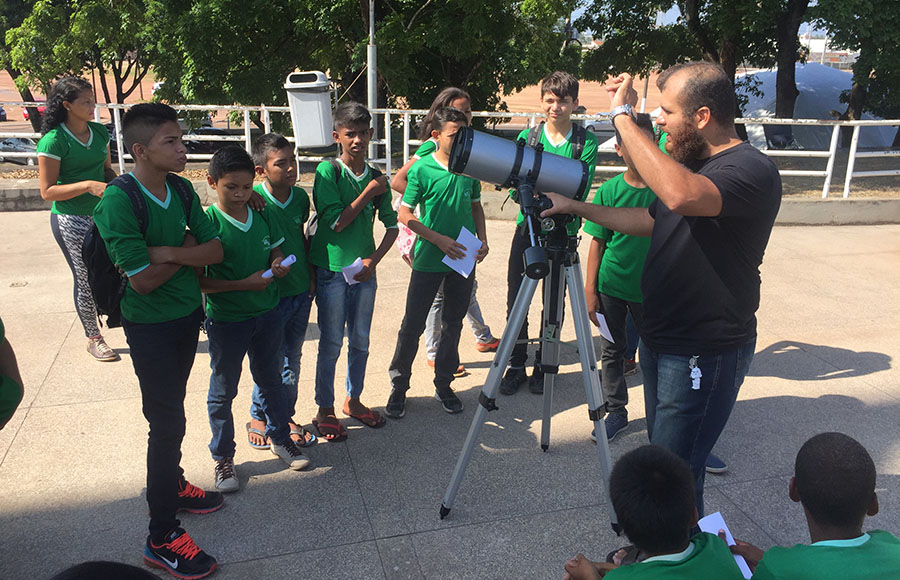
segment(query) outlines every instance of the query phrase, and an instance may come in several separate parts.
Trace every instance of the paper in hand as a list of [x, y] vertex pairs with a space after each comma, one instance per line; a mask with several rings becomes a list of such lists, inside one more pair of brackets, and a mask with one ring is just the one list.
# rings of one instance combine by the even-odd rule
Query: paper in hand
[[477, 253], [483, 244], [475, 235], [463, 226], [459, 235], [455, 241], [466, 248], [464, 257], [455, 260], [445, 255], [442, 262], [467, 279], [474, 269]]
[[599, 331], [601, 336], [611, 343], [615, 344], [614, 343], [609, 327], [604, 315], [601, 312], [597, 311], [595, 313], [597, 319], [599, 323]]
[[[718, 535], [719, 530], [724, 530], [726, 538], [726, 543], [731, 546], [736, 544], [732, 535], [726, 524], [722, 515], [719, 511], [699, 519], [698, 525], [702, 531], [715, 535]], [[753, 576], [749, 568], [745, 559], [739, 555], [734, 555], [735, 560], [744, 577], [744, 578], [749, 579]]]
[[353, 277], [362, 270], [363, 266], [361, 258], [357, 258], [354, 262], [347, 266], [341, 269], [345, 280], [348, 285], [354, 285], [360, 282]]

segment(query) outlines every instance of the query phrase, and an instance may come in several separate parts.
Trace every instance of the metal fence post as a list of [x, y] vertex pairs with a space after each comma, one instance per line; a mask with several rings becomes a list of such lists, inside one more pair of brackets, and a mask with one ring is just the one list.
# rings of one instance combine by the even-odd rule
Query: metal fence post
[[264, 127], [265, 133], [271, 133], [271, 123], [270, 112], [265, 104], [261, 104], [260, 109]]
[[410, 157], [409, 147], [410, 133], [410, 113], [403, 113], [403, 144], [402, 148], [403, 152], [403, 164], [405, 165], [408, 161]]
[[860, 125], [855, 125], [852, 136], [847, 166], [843, 195], [844, 199], [849, 197], [851, 183], [855, 162], [855, 158], [859, 139]]
[[389, 182], [390, 182], [392, 170], [392, 155], [391, 132], [391, 114], [386, 112], [384, 115], [384, 136], [385, 158], [385, 173]]
[[837, 146], [839, 139], [840, 130], [841, 126], [837, 123], [834, 127], [829, 149], [829, 155], [826, 170], [825, 182], [823, 186], [822, 197], [823, 199], [827, 198], [830, 188], [833, 172], [837, 150]]
[[120, 175], [125, 173], [125, 153], [123, 145], [123, 139], [121, 127], [121, 111], [117, 106], [112, 109], [113, 114], [115, 137], [116, 135], [116, 145]]
[[245, 146], [246, 151], [249, 153], [252, 151], [252, 142], [250, 124], [250, 111], [246, 107], [243, 111], [243, 122], [244, 126]]

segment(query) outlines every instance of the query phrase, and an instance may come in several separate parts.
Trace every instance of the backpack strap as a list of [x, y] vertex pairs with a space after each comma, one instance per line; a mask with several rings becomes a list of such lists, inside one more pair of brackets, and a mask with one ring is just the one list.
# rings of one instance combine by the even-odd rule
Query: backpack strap
[[530, 128], [528, 134], [526, 141], [527, 145], [532, 148], [536, 147], [539, 142], [545, 122], [543, 121], [537, 125]]
[[194, 192], [185, 179], [169, 172], [166, 177], [166, 182], [178, 195], [182, 203], [187, 223], [190, 223], [191, 210], [193, 204]]
[[580, 160], [582, 154], [586, 143], [586, 129], [580, 124], [573, 123], [572, 132], [572, 157], [577, 160]]
[[122, 174], [108, 183], [108, 186], [115, 186], [123, 190], [130, 199], [142, 236], [146, 236], [148, 216], [149, 211], [147, 205], [147, 201], [141, 191], [137, 181], [131, 174]]

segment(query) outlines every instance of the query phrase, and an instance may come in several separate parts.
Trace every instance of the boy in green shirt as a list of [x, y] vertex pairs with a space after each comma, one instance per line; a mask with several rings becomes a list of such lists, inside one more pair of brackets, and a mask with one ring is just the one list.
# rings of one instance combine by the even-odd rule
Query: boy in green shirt
[[[481, 261], [488, 253], [488, 249], [483, 209], [480, 202], [480, 182], [471, 178], [450, 173], [448, 168], [450, 148], [458, 130], [468, 124], [467, 116], [457, 108], [443, 107], [434, 114], [432, 135], [438, 142], [437, 150], [419, 161], [409, 170], [407, 187], [400, 208], [399, 217], [418, 237], [415, 248], [404, 316], [389, 371], [392, 390], [384, 413], [397, 420], [405, 415], [405, 405], [412, 365], [431, 305], [439, 289], [443, 286], [444, 300], [442, 314], [441, 335], [435, 360], [435, 395], [447, 413], [460, 413], [464, 406], [450, 387], [459, 363], [458, 346], [462, 324], [472, 293], [474, 270], [465, 278], [442, 262], [445, 256], [455, 260], [463, 257], [466, 248], [456, 241], [463, 227], [477, 235], [482, 244], [477, 253], [477, 261]], [[413, 213], [417, 205], [420, 210], [419, 218]]]
[[862, 533], [862, 527], [866, 516], [875, 516], [880, 509], [876, 492], [876, 469], [871, 456], [859, 442], [842, 433], [823, 433], [810, 438], [799, 450], [795, 463], [795, 474], [789, 485], [789, 497], [802, 505], [810, 531], [811, 545], [796, 545], [790, 548], [774, 547], [765, 552], [745, 542], [738, 541], [731, 551], [745, 557], [755, 580], [858, 580], [874, 578], [900, 578], [900, 539], [889, 532], [878, 530]]
[[[639, 332], [641, 326], [642, 316], [641, 274], [650, 243], [650, 238], [629, 235], [616, 232], [586, 220], [584, 227], [585, 234], [592, 235], [586, 269], [585, 290], [588, 314], [594, 324], [599, 325], [596, 315], [601, 312], [605, 317], [613, 341], [601, 337], [601, 384], [607, 405], [606, 436], [610, 441], [627, 426], [627, 409], [628, 394], [624, 371], [625, 352], [627, 345], [626, 317], [629, 311]], [[617, 133], [616, 153], [626, 162], [627, 170], [602, 184], [593, 198], [593, 204], [615, 207], [649, 207], [656, 197], [635, 169], [628, 152]], [[653, 127], [649, 115], [639, 114], [635, 117], [640, 128], [653, 138]]]
[[240, 489], [234, 466], [235, 447], [232, 402], [237, 393], [244, 356], [248, 355], [254, 383], [258, 386], [262, 410], [267, 420], [265, 435], [271, 441], [270, 450], [292, 469], [299, 470], [309, 467], [310, 463], [290, 437], [288, 408], [281, 377], [283, 322], [278, 307], [279, 300], [278, 287], [272, 279], [286, 277], [292, 268], [281, 264], [284, 257], [280, 248], [285, 239], [277, 223], [246, 205], [253, 191], [255, 165], [247, 152], [235, 145], [218, 150], [210, 161], [207, 182], [217, 194], [217, 202], [208, 208], [207, 213], [221, 240], [225, 256], [221, 263], [208, 266], [200, 281], [202, 289], [207, 295], [205, 327], [208, 335], [211, 371], [207, 404], [212, 435], [209, 447], [215, 463], [216, 488], [225, 493]]
[[[141, 391], [143, 413], [150, 426], [147, 456], [147, 499], [150, 515], [149, 533], [144, 552], [145, 563], [182, 577], [200, 578], [212, 573], [217, 567], [216, 560], [198, 548], [176, 519], [176, 512], [207, 513], [219, 509], [225, 501], [219, 492], [205, 492], [185, 480], [180, 464], [181, 443], [185, 433], [184, 401], [186, 385], [194, 360], [202, 317], [200, 285], [194, 269], [222, 261], [223, 248], [188, 181], [169, 173], [183, 171], [187, 158], [175, 109], [159, 103], [136, 104], [124, 115], [122, 127], [125, 146], [136, 162], [133, 171], [110, 182], [92, 216], [113, 262], [129, 277], [121, 305], [122, 322]], [[121, 186], [137, 185], [146, 202], [146, 232], [142, 231], [129, 196]], [[192, 194], [189, 213], [172, 186], [187, 188]]]
[[[592, 184], [597, 154], [597, 143], [594, 135], [571, 121], [570, 117], [578, 105], [578, 80], [569, 73], [557, 71], [550, 74], [541, 81], [541, 107], [547, 118], [536, 128], [523, 130], [518, 136], [533, 146], [540, 143], [547, 152], [567, 157], [577, 158], [589, 165], [590, 173], [587, 186], [578, 200], [585, 200]], [[543, 393], [543, 373], [540, 366], [541, 349], [539, 344], [535, 357], [535, 366], [530, 379], [525, 370], [527, 359], [528, 321], [525, 317], [510, 359], [508, 369], [500, 384], [499, 391], [505, 395], [515, 394], [522, 385], [528, 382], [530, 391], [537, 394]], [[525, 251], [530, 245], [530, 239], [523, 215], [520, 210], [517, 220], [517, 228], [511, 243], [508, 266], [507, 320], [520, 288], [525, 269], [523, 256]], [[577, 219], [567, 226], [569, 235], [577, 235], [581, 220]]]
[[699, 579], [743, 580], [743, 576], [725, 542], [712, 534], [701, 532], [691, 537], [691, 532], [697, 525], [699, 515], [695, 505], [694, 478], [687, 463], [670, 451], [656, 445], [645, 445], [625, 454], [616, 462], [610, 477], [609, 497], [623, 531], [634, 544], [631, 548], [639, 554], [637, 563], [620, 566], [605, 562], [592, 562], [580, 554], [566, 562], [564, 580], [594, 580], [602, 577], [606, 580], [691, 580]]
[[[284, 396], [289, 413], [291, 438], [302, 447], [315, 444], [315, 436], [293, 421], [298, 391], [298, 383], [301, 352], [307, 329], [314, 283], [307, 258], [307, 244], [303, 229], [310, 212], [310, 201], [306, 190], [296, 186], [297, 168], [294, 149], [282, 135], [270, 132], [254, 140], [252, 153], [257, 175], [266, 178], [252, 188], [267, 202], [263, 213], [267, 222], [277, 224], [285, 239], [280, 248], [283, 255], [294, 255], [297, 259], [287, 275], [276, 280], [280, 298], [277, 309], [284, 324], [282, 384], [286, 390]], [[254, 383], [250, 413], [251, 419], [247, 426], [250, 445], [257, 449], [269, 449], [265, 435], [266, 419], [259, 386]]]
[[[372, 135], [371, 116], [363, 105], [349, 101], [338, 107], [334, 114], [334, 140], [340, 144], [341, 152], [335, 164], [325, 160], [317, 166], [313, 190], [314, 203], [317, 211], [317, 227], [311, 242], [309, 262], [316, 267], [318, 324], [320, 335], [315, 382], [315, 396], [318, 412], [312, 423], [321, 436], [330, 441], [343, 441], [348, 433], [336, 416], [334, 405], [334, 377], [336, 363], [342, 347], [346, 328], [348, 343], [346, 390], [343, 412], [373, 429], [385, 425], [384, 417], [361, 403], [369, 345], [369, 338], [377, 286], [375, 271], [378, 264], [390, 248], [397, 236], [397, 213], [393, 210], [385, 176], [375, 172], [365, 161], [366, 150]], [[373, 228], [376, 212], [386, 231], [376, 250]], [[342, 270], [358, 260], [362, 268], [346, 280]]]

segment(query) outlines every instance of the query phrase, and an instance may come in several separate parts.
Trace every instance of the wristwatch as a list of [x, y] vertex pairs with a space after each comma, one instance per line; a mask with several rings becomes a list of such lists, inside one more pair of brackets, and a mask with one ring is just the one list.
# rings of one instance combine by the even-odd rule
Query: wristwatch
[[621, 114], [626, 114], [633, 117], [633, 107], [629, 104], [625, 104], [616, 107], [611, 110], [608, 116], [610, 123], [612, 123], [615, 117]]

